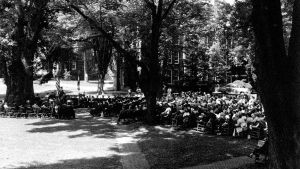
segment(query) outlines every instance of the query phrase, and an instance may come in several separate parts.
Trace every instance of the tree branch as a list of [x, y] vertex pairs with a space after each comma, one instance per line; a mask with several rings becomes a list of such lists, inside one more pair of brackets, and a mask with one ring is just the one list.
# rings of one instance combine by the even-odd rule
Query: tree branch
[[[43, 26], [44, 28], [42, 21], [44, 20], [42, 20], [44, 16], [44, 13], [43, 13], [48, 2], [48, 0], [45, 0], [40, 3], [42, 4], [38, 4], [38, 9], [36, 13], [35, 14], [37, 17], [34, 22], [35, 22], [36, 26], [35, 25], [36, 29], [33, 35], [33, 38], [31, 40], [31, 45], [34, 44], [36, 44], [39, 38], [40, 34], [41, 30], [42, 32]], [[32, 20], [31, 22], [33, 22]]]
[[163, 10], [162, 12], [163, 8], [163, 0], [159, 0], [157, 8], [158, 8], [157, 11], [157, 15], [159, 18], [159, 20], [162, 16], [162, 14]]
[[162, 17], [162, 20], [166, 18], [168, 14], [173, 7], [176, 2], [176, 0], [173, 0], [168, 7]]
[[[76, 11], [79, 14], [87, 21], [88, 21], [90, 25], [95, 27], [110, 43], [111, 41], [111, 43], [118, 52], [128, 59], [129, 59], [130, 62], [138, 64], [140, 66], [145, 69], [146, 68], [148, 68], [141, 62], [136, 60], [134, 56], [132, 56], [129, 52], [122, 48], [120, 44], [113, 39], [113, 37], [104, 30], [102, 28], [96, 20], [94, 20], [83, 13], [77, 6], [70, 4], [70, 7]], [[68, 0], [65, 1], [69, 2]], [[149, 70], [147, 69], [146, 69], [147, 71]]]
[[150, 11], [154, 12], [156, 11], [156, 7], [153, 1], [151, 3], [149, 0], [144, 0], [144, 2], [146, 3], [146, 7], [147, 6], [152, 10]]

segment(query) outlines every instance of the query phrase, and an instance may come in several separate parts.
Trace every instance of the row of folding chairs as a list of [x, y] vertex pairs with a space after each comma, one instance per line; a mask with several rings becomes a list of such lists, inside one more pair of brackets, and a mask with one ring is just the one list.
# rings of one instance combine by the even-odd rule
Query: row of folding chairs
[[207, 134], [214, 133], [218, 135], [228, 136], [232, 135], [232, 134], [230, 130], [229, 125], [222, 126], [221, 128], [216, 127], [215, 130], [216, 131], [212, 131], [213, 129], [207, 126], [206, 127], [206, 123], [200, 120], [199, 121], [198, 119], [197, 124], [196, 130], [203, 133], [209, 133]]
[[[252, 128], [252, 129], [248, 131], [248, 137], [249, 139], [253, 139], [258, 140], [262, 138], [262, 133], [260, 129], [258, 128]], [[226, 126], [225, 126], [220, 129], [216, 129], [215, 133], [219, 135], [228, 136], [232, 136], [232, 134], [233, 134], [228, 125]], [[207, 133], [211, 133], [209, 132], [211, 129], [207, 127], [205, 123], [202, 121], [197, 121], [197, 125], [196, 130], [200, 132]]]
[[55, 113], [53, 113], [50, 109], [46, 108], [32, 108], [28, 109], [22, 108], [17, 109], [13, 107], [9, 107], [4, 110], [5, 111], [0, 112], [0, 117], [7, 118], [48, 118], [46, 117], [50, 118], [55, 117]]

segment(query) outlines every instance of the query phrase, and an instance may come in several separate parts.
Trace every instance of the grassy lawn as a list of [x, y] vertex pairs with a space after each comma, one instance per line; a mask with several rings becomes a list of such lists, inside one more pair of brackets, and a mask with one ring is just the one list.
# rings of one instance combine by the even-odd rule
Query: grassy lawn
[[[97, 92], [97, 81], [91, 81], [87, 82], [81, 81], [80, 84], [80, 91], [77, 90], [77, 81], [69, 81], [61, 80], [61, 85], [66, 93], [69, 94], [76, 95], [79, 93], [78, 92], [87, 94], [88, 95], [95, 95]], [[50, 80], [49, 82], [44, 84], [40, 85], [38, 81], [34, 81], [34, 92], [40, 96], [43, 97], [48, 93], [55, 92], [56, 90], [56, 81], [54, 80]], [[6, 86], [4, 82], [3, 78], [0, 78], [0, 100], [5, 98], [6, 91]], [[107, 81], [104, 86], [104, 90], [105, 90], [107, 94], [112, 94], [116, 91], [112, 91], [113, 89], [113, 83], [109, 81]], [[115, 92], [119, 94], [121, 92]]]
[[161, 169], [189, 167], [194, 166], [207, 164], [232, 158], [241, 156], [245, 156], [251, 153], [257, 143], [257, 142], [253, 140], [249, 141], [245, 139], [238, 139], [230, 137], [226, 137], [209, 135], [202, 135], [201, 133], [190, 131], [173, 131], [170, 127], [156, 126], [152, 127], [145, 127], [149, 131], [139, 136], [142, 139], [139, 141], [139, 145], [142, 151], [151, 165], [151, 168], [156, 169]]
[[26, 119], [22, 118], [0, 118], [1, 127], [0, 130], [0, 168], [31, 169], [117, 169], [121, 169], [122, 167], [121, 160], [122, 154], [120, 154], [117, 139], [117, 128], [111, 123], [115, 122], [108, 118], [92, 118], [83, 108], [82, 110], [77, 112], [77, 118], [73, 120], [45, 119], [37, 118], [30, 118]]

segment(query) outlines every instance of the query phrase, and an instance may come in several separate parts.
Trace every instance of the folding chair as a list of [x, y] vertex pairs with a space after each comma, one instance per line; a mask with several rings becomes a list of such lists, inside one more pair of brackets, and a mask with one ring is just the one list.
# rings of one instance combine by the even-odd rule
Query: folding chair
[[222, 126], [221, 131], [221, 135], [225, 136], [229, 136], [233, 133], [230, 133], [229, 125], [224, 125], [226, 126]]
[[198, 120], [197, 123], [197, 131], [204, 132], [205, 132], [205, 124], [202, 120]]
[[6, 112], [4, 111], [0, 111], [0, 117], [6, 117]]
[[259, 139], [260, 138], [260, 134], [261, 134], [260, 132], [260, 128], [252, 128], [250, 131], [250, 138], [253, 139]]
[[20, 106], [18, 110], [16, 111], [15, 115], [16, 119], [18, 117], [22, 117], [23, 116], [25, 112], [25, 108]]
[[7, 117], [11, 117], [9, 118], [14, 117], [15, 117], [16, 113], [14, 112], [16, 111], [14, 107], [9, 107], [5, 109], [5, 110]]

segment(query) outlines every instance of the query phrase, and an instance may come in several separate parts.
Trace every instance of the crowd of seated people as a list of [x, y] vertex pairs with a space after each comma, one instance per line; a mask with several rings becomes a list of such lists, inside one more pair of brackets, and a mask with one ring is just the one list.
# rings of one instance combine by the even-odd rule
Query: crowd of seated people
[[[117, 116], [124, 116], [125, 111], [126, 112], [133, 112], [142, 109], [144, 104], [144, 100], [142, 98], [136, 97], [117, 97], [99, 98], [93, 98], [93, 97], [87, 101], [86, 107], [90, 108], [90, 112], [92, 116], [104, 116], [108, 117]], [[127, 116], [132, 116], [130, 115], [129, 115]]]
[[[204, 132], [214, 134], [232, 135], [236, 137], [263, 138], [267, 127], [263, 110], [260, 101], [254, 97], [245, 94], [237, 95], [214, 95], [198, 92], [183, 92], [179, 94], [172, 94], [170, 91], [157, 102], [156, 112], [153, 113], [155, 121], [159, 124], [169, 124], [184, 129], [196, 128]], [[146, 102], [144, 97], [131, 95], [126, 96], [108, 97], [106, 98], [81, 95], [76, 97], [69, 97], [63, 94], [57, 96], [55, 93], [49, 93], [42, 99], [37, 96], [32, 102], [27, 101], [25, 105], [15, 106], [9, 107], [6, 102], [0, 101], [0, 110], [2, 116], [17, 117], [44, 117], [67, 118], [75, 118], [74, 108], [89, 108], [91, 116], [100, 117], [118, 117], [117, 122], [129, 120], [143, 120], [146, 115]]]
[[184, 129], [187, 129], [197, 127], [197, 129], [207, 133], [216, 134], [231, 135], [237, 137], [247, 137], [249, 138], [254, 137], [258, 139], [265, 137], [265, 132], [267, 129], [264, 113], [260, 101], [254, 97], [243, 94], [239, 95], [213, 95], [197, 92], [183, 92], [179, 95], [163, 97], [158, 103], [158, 110], [160, 123], [171, 124], [174, 126], [179, 126]]
[[23, 104], [17, 105], [16, 103], [12, 103], [12, 105], [8, 105], [8, 103], [3, 101], [0, 101], [0, 116], [3, 117], [8, 117], [21, 118], [19, 117], [28, 118], [48, 118], [69, 119], [74, 119], [75, 117], [75, 112], [72, 105], [68, 105], [66, 100], [66, 96], [63, 91], [60, 91], [57, 96], [54, 92], [50, 93], [47, 93], [45, 97], [42, 98], [37, 95], [31, 100], [33, 101], [27, 100], [25, 104]]
[[42, 98], [37, 95], [32, 101], [27, 100], [25, 105], [15, 105], [9, 106], [5, 101], [0, 101], [0, 117], [22, 117], [26, 118], [31, 117], [43, 117], [52, 118], [67, 119], [71, 119], [75, 118], [75, 114], [74, 109], [79, 108], [87, 108], [92, 116], [97, 117], [118, 117], [118, 122], [122, 121], [133, 120], [141, 120], [145, 117], [143, 115], [146, 109], [145, 100], [139, 95], [132, 94], [125, 96], [110, 96], [106, 97], [102, 96], [88, 96], [83, 94], [77, 95], [65, 95], [62, 89], [62, 92], [56, 93], [54, 92], [48, 93]]

